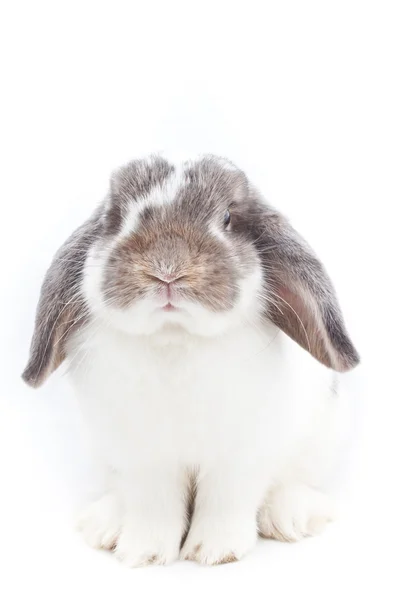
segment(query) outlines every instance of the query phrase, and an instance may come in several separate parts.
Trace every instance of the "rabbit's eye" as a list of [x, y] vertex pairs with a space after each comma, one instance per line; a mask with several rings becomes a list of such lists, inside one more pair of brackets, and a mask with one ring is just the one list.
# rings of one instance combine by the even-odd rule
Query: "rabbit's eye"
[[229, 210], [228, 209], [225, 213], [223, 222], [225, 229], [230, 224], [231, 218], [231, 214]]

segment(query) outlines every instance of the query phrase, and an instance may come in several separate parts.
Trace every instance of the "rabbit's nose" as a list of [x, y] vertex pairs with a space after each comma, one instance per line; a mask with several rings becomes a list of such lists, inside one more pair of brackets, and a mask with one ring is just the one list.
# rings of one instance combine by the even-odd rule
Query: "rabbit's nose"
[[175, 274], [173, 273], [162, 273], [156, 275], [156, 278], [162, 282], [165, 283], [169, 284], [172, 283], [178, 279], [180, 278]]
[[172, 284], [180, 280], [184, 279], [184, 275], [179, 275], [175, 273], [171, 273], [163, 272], [161, 273], [153, 274], [152, 273], [151, 278], [159, 283], [163, 283], [164, 284], [168, 287]]

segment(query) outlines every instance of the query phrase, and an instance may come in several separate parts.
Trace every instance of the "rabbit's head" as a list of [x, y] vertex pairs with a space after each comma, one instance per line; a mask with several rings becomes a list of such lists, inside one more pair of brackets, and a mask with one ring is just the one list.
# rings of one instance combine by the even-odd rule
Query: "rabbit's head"
[[23, 376], [31, 385], [39, 382], [61, 362], [65, 353], [65, 342], [72, 331], [89, 319], [96, 317], [131, 335], [145, 335], [168, 329], [182, 329], [194, 335], [213, 336], [244, 323], [253, 323], [265, 319], [275, 324], [325, 365], [339, 371], [345, 371], [357, 365], [358, 356], [347, 334], [332, 285], [322, 265], [313, 252], [282, 215], [268, 205], [248, 181], [244, 173], [226, 160], [212, 156], [202, 157], [195, 161], [174, 165], [157, 155], [148, 159], [131, 162], [113, 175], [107, 199], [90, 220], [76, 232], [59, 251], [46, 277], [39, 306], [30, 362]]

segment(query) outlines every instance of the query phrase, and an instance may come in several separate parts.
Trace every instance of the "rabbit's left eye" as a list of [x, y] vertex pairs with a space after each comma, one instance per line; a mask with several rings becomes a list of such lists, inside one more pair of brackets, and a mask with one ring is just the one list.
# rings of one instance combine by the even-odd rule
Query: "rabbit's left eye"
[[231, 218], [231, 214], [229, 210], [228, 209], [225, 213], [223, 222], [225, 229], [230, 224]]

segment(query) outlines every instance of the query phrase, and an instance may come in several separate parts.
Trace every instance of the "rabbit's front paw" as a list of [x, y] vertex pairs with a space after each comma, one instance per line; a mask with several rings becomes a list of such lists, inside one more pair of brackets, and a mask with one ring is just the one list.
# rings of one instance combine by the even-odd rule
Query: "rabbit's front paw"
[[330, 498], [323, 493], [306, 485], [296, 484], [292, 485], [280, 486], [271, 491], [264, 505], [259, 512], [259, 528], [261, 535], [265, 537], [278, 539], [282, 541], [297, 541], [305, 537], [318, 535], [334, 517], [334, 509]]
[[239, 520], [233, 519], [229, 524], [225, 521], [213, 523], [204, 519], [194, 524], [190, 530], [186, 541], [181, 551], [181, 558], [185, 560], [193, 560], [203, 564], [212, 565], [217, 565], [236, 561], [242, 558], [255, 545], [257, 538], [257, 530], [254, 522], [244, 523]]
[[121, 534], [118, 539], [115, 551], [117, 558], [124, 564], [129, 567], [138, 567], [152, 565], [164, 565], [172, 562], [178, 558], [181, 538], [181, 528], [175, 526], [167, 523], [156, 526], [154, 522], [143, 523], [138, 519], [131, 519], [128, 523], [124, 523]]
[[115, 493], [111, 492], [104, 495], [99, 499], [93, 502], [80, 514], [77, 525], [78, 530], [80, 530], [85, 540], [90, 546], [95, 548], [112, 549], [116, 543], [120, 532], [122, 521], [122, 509], [118, 498]]

